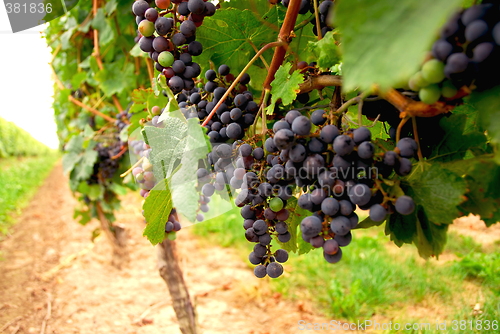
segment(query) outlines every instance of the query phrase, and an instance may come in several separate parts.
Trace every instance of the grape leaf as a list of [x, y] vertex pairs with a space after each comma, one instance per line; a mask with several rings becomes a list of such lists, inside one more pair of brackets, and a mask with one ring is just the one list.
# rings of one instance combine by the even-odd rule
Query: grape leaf
[[113, 29], [111, 25], [105, 17], [104, 10], [101, 8], [99, 8], [92, 22], [92, 27], [99, 31], [99, 44], [102, 48], [106, 47], [109, 43], [113, 42], [115, 38], [115, 34]]
[[426, 259], [433, 256], [439, 258], [439, 254], [443, 252], [447, 239], [448, 224], [437, 225], [428, 220], [424, 211], [419, 207], [417, 214], [418, 220], [416, 224], [417, 232], [413, 240], [418, 250], [420, 256]]
[[385, 226], [385, 234], [390, 236], [390, 240], [394, 242], [398, 247], [402, 247], [404, 243], [410, 244], [413, 242], [416, 231], [417, 217], [416, 219], [416, 214], [415, 210], [412, 214], [404, 216], [397, 213], [390, 215], [388, 220]]
[[[257, 50], [276, 38], [277, 31], [270, 28], [274, 25], [277, 29], [277, 24], [280, 11], [271, 9], [261, 20], [250, 10], [241, 10], [233, 8], [218, 9], [213, 16], [205, 18], [203, 26], [198, 29], [196, 35], [197, 39], [204, 47], [204, 52], [198, 57], [194, 57], [199, 64], [207, 64], [210, 59], [217, 67], [224, 63], [229, 66], [235, 75], [241, 71], [255, 54]], [[262, 64], [259, 59], [256, 64]], [[268, 51], [269, 55], [272, 55], [272, 51]]]
[[500, 188], [497, 186], [500, 179], [500, 166], [496, 164], [491, 156], [482, 156], [471, 159], [455, 161], [443, 164], [444, 167], [460, 173], [466, 182], [468, 191], [466, 194], [467, 199], [460, 205], [460, 209], [466, 214], [471, 213], [480, 216], [487, 226], [497, 223], [500, 219]]
[[180, 116], [176, 117], [175, 112], [165, 113], [164, 124], [165, 128], [157, 128], [150, 126], [146, 126], [143, 133], [146, 141], [152, 148], [150, 155], [150, 161], [153, 165], [154, 176], [158, 179], [171, 178], [169, 187], [173, 197], [174, 205], [179, 212], [186, 216], [187, 220], [194, 221], [198, 204], [197, 200], [199, 196], [196, 190], [197, 179], [196, 174], [199, 159], [205, 158], [209, 151], [204, 130], [199, 124], [198, 118], [193, 118], [186, 121], [179, 111]]
[[445, 117], [441, 119], [439, 124], [444, 133], [442, 141], [437, 145], [434, 148], [430, 158], [436, 157], [432, 160], [443, 161], [448, 161], [452, 160], [463, 159], [468, 151], [472, 151], [478, 154], [484, 153], [486, 148], [486, 136], [478, 130], [467, 128], [468, 116], [465, 114], [453, 114], [449, 117]]
[[[500, 100], [497, 98], [500, 94], [500, 86], [483, 92], [472, 92], [470, 102], [479, 112], [479, 121], [481, 126], [487, 131], [488, 135], [491, 139], [491, 142], [497, 146], [497, 148], [500, 143]], [[500, 154], [497, 152], [497, 162], [500, 163]]]
[[136, 77], [134, 74], [134, 65], [130, 63], [124, 65], [124, 59], [113, 63], [108, 63], [104, 69], [98, 71], [95, 75], [95, 79], [99, 82], [99, 86], [109, 98], [111, 96], [114, 94], [121, 94], [124, 90], [136, 87]]
[[173, 207], [172, 195], [167, 180], [162, 179], [150, 192], [144, 203], [143, 208], [147, 225], [143, 232], [143, 236], [146, 236], [149, 241], [154, 245], [162, 242], [165, 236], [165, 225]]
[[71, 138], [67, 145], [66, 144], [65, 154], [62, 159], [63, 169], [64, 173], [67, 173], [71, 172], [71, 178], [78, 181], [87, 179], [92, 174], [95, 161], [97, 160], [98, 154], [94, 149], [96, 142], [90, 140], [87, 147], [84, 149], [84, 138], [81, 134]]
[[409, 187], [403, 187], [405, 193], [414, 199], [416, 205], [422, 206], [429, 220], [437, 224], [451, 224], [455, 218], [459, 217], [460, 213], [457, 207], [463, 202], [466, 189], [466, 182], [458, 175], [449, 170], [444, 168], [437, 163], [431, 164], [423, 163], [414, 166], [412, 174], [407, 178], [405, 184]]
[[290, 74], [290, 71], [292, 67], [292, 63], [286, 63], [280, 66], [278, 70], [276, 71], [275, 78], [271, 84], [272, 89], [271, 90], [272, 97], [271, 102], [267, 109], [267, 114], [272, 115], [274, 111], [276, 103], [280, 98], [284, 106], [291, 104], [296, 99], [297, 95], [300, 90], [299, 85], [304, 82], [304, 78], [302, 74], [297, 70]]
[[385, 219], [379, 222], [376, 222], [367, 217], [356, 226], [355, 229], [365, 229], [370, 228], [375, 226], [379, 226], [383, 224], [386, 220]]
[[246, 9], [257, 15], [258, 18], [263, 16], [270, 8], [274, 7], [279, 8], [283, 8], [280, 6], [271, 6], [267, 0], [249, 0], [245, 1], [237, 0], [230, 1], [220, 1], [221, 9], [233, 8], [235, 9], [244, 10]]
[[320, 41], [309, 41], [308, 47], [314, 56], [320, 69], [327, 70], [331, 67], [340, 62], [340, 54], [338, 46], [335, 44], [335, 40], [333, 36], [333, 31], [329, 31]]
[[404, 82], [417, 71], [436, 36], [436, 32], [451, 13], [461, 5], [462, 0], [403, 0], [395, 2], [390, 0], [373, 1], [369, 0], [353, 0], [349, 1], [339, 1], [335, 9], [334, 23], [340, 32], [343, 52], [343, 67], [344, 81], [343, 90], [351, 91], [358, 87], [364, 90], [370, 89], [373, 84], [378, 84], [384, 90]]

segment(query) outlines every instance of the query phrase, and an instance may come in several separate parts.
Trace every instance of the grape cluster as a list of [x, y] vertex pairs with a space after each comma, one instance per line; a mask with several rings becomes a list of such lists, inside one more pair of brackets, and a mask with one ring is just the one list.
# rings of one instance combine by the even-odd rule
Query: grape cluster
[[115, 126], [117, 126], [120, 132], [121, 131], [127, 126], [128, 123], [124, 120], [130, 121], [131, 118], [133, 114], [131, 113], [130, 112], [130, 108], [132, 104], [133, 103], [130, 103], [126, 110], [117, 114], [116, 117]]
[[[333, 29], [327, 25], [327, 18], [331, 9], [332, 9], [334, 5], [334, 1], [330, 0], [325, 0], [320, 3], [318, 7], [320, 23], [321, 31], [321, 35], [325, 37], [325, 34]], [[315, 12], [313, 2], [310, 0], [302, 0], [301, 5], [299, 10], [299, 14], [305, 14], [308, 12], [313, 13]], [[311, 22], [314, 26], [313, 29], [313, 33], [318, 36], [316, 21], [315, 16]], [[288, 8], [290, 0], [282, 0], [281, 2], [284, 6]]]
[[136, 0], [131, 8], [136, 17], [139, 32], [141, 36], [138, 42], [142, 51], [149, 53], [149, 57], [155, 62], [155, 68], [166, 77], [168, 85], [172, 91], [179, 92], [184, 89], [190, 90], [195, 87], [194, 79], [201, 75], [201, 68], [198, 63], [193, 62], [192, 57], [201, 55], [203, 49], [201, 43], [196, 40], [196, 29], [202, 24], [205, 17], [214, 15], [216, 8], [212, 3], [201, 0], [191, 0], [187, 1], [177, 0], [171, 1], [175, 4], [176, 12], [172, 12], [172, 17], [166, 17], [166, 12], [161, 11], [169, 8], [171, 4], [170, 0], [156, 1], [158, 9], [150, 7], [149, 3], [143, 0]]
[[472, 6], [462, 12], [456, 14], [441, 28], [440, 37], [433, 45], [432, 50], [433, 58], [424, 63], [421, 70], [411, 77], [409, 84], [411, 89], [419, 92], [419, 97], [422, 102], [432, 104], [443, 98], [447, 100], [457, 99], [460, 87], [473, 85], [481, 90], [500, 84], [500, 68], [497, 64], [497, 60], [500, 53], [500, 9], [497, 3], [490, 3], [486, 1], [481, 4]]
[[[414, 204], [410, 197], [402, 196], [396, 199], [385, 196], [379, 182], [379, 177], [388, 177], [394, 172], [402, 176], [408, 175], [413, 165], [409, 159], [414, 156], [418, 148], [416, 142], [410, 138], [402, 139], [395, 150], [377, 154], [375, 145], [371, 141], [371, 132], [364, 127], [342, 133], [335, 125], [327, 124], [326, 111], [317, 108], [308, 118], [296, 110], [289, 111], [283, 120], [276, 122], [273, 128], [274, 136], [266, 140], [265, 145], [267, 152], [279, 153], [279, 159], [285, 164], [280, 166], [284, 173], [284, 179], [294, 179], [297, 186], [305, 188], [305, 193], [298, 199], [298, 205], [303, 209], [308, 210], [314, 214], [303, 219], [301, 223], [302, 238], [316, 248], [323, 247], [323, 255], [328, 262], [335, 263], [341, 259], [342, 252], [339, 247], [348, 245], [352, 238], [350, 230], [358, 225], [358, 217], [354, 212], [356, 205], [363, 209], [370, 210], [370, 218], [375, 221], [381, 221], [394, 209], [401, 214], [407, 215], [413, 212]], [[316, 131], [312, 131], [314, 126], [318, 127]]]
[[[254, 123], [255, 117], [259, 109], [257, 103], [253, 101], [253, 94], [247, 90], [247, 85], [250, 81], [250, 75], [244, 74], [239, 82], [238, 93], [231, 92], [230, 96], [219, 106], [216, 112], [211, 118], [205, 126], [208, 135], [212, 143], [222, 143], [231, 140], [237, 140], [243, 138], [245, 134], [245, 130]], [[213, 70], [206, 71], [205, 76], [207, 81], [203, 88], [194, 88], [190, 90], [184, 90], [176, 97], [182, 112], [187, 118], [199, 118], [202, 123], [227, 91], [226, 86], [233, 82], [235, 79], [234, 75], [230, 73], [230, 68], [226, 65], [221, 65], [217, 72]]]
[[103, 179], [111, 179], [119, 167], [119, 159], [113, 159], [113, 157], [118, 155], [122, 149], [125, 144], [118, 140], [109, 145], [110, 144], [98, 143], [95, 149], [98, 153], [98, 158], [96, 163], [94, 166], [94, 171], [93, 175], [97, 178], [102, 180]]

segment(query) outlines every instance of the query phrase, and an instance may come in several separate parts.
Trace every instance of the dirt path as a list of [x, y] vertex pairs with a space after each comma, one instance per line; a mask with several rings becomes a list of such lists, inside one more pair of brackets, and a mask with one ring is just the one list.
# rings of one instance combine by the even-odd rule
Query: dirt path
[[[165, 283], [159, 276], [156, 266], [156, 251], [142, 236], [143, 220], [139, 210], [140, 198], [133, 193], [124, 198], [123, 208], [117, 215], [118, 220], [130, 231], [129, 247], [132, 261], [121, 271], [111, 266], [111, 248], [104, 237], [99, 237], [94, 245], [90, 242], [90, 236], [99, 223], [94, 221], [83, 227], [73, 220], [73, 211], [77, 202], [73, 199], [61, 166], [57, 166], [20, 217], [10, 237], [0, 243], [0, 334], [6, 324], [4, 333], [121, 333], [161, 333], [176, 334], [180, 333]], [[325, 323], [330, 320], [312, 312], [307, 302], [294, 303], [284, 300], [278, 295], [272, 295], [265, 281], [256, 279], [251, 271], [231, 250], [214, 247], [202, 247], [186, 228], [179, 236], [178, 247], [182, 268], [191, 293], [195, 297], [200, 326], [205, 334], [253, 334], [300, 333], [297, 326], [299, 320]], [[50, 270], [69, 257], [79, 254], [53, 275], [46, 275]], [[148, 313], [141, 319], [141, 314], [149, 309]]]

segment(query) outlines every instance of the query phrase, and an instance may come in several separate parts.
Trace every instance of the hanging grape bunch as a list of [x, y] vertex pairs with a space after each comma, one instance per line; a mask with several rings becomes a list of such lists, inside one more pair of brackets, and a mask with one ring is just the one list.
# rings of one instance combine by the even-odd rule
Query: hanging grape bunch
[[179, 92], [184, 89], [190, 90], [195, 87], [194, 79], [200, 75], [201, 71], [200, 65], [192, 61], [192, 56], [199, 56], [203, 49], [201, 44], [196, 39], [196, 29], [202, 24], [205, 17], [214, 15], [216, 8], [211, 2], [206, 2], [202, 0], [172, 1], [174, 5], [172, 10], [167, 10], [171, 5], [170, 0], [159, 0], [155, 2], [158, 9], [150, 7], [149, 3], [143, 0], [134, 1], [132, 10], [136, 17], [138, 28], [140, 34], [139, 45], [142, 51], [147, 52], [149, 56], [155, 63], [155, 68], [167, 78], [168, 85], [172, 91]]
[[[323, 1], [318, 1], [319, 3], [318, 9], [320, 22], [321, 34], [323, 37], [328, 32], [334, 30], [327, 25], [327, 20], [330, 10], [332, 10], [334, 5], [334, 1], [330, 0], [325, 0]], [[312, 0], [302, 0], [300, 7], [299, 14], [306, 14], [309, 12], [313, 14], [315, 13], [315, 9]], [[317, 18], [313, 17], [310, 22], [314, 25], [313, 30], [314, 35], [318, 35], [317, 27], [316, 23], [316, 19]], [[282, 5], [288, 8], [290, 0], [281, 0]]]
[[419, 92], [419, 97], [422, 102], [432, 104], [440, 101], [447, 101], [459, 99], [475, 88], [482, 90], [492, 87], [500, 83], [499, 77], [500, 71], [497, 61], [500, 50], [500, 7], [485, 0], [482, 4], [473, 6], [452, 16], [446, 24], [442, 27], [439, 39], [432, 45], [432, 58], [425, 62], [420, 70], [409, 80], [409, 87], [413, 90]]

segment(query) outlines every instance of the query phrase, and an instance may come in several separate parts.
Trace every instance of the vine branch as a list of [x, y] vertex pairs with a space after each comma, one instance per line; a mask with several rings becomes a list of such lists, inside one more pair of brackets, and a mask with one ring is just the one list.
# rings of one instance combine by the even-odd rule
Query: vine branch
[[68, 98], [68, 100], [77, 105], [87, 110], [96, 115], [101, 117], [110, 122], [114, 122], [117, 121], [113, 118], [87, 105], [76, 99], [72, 96], [70, 95]]

